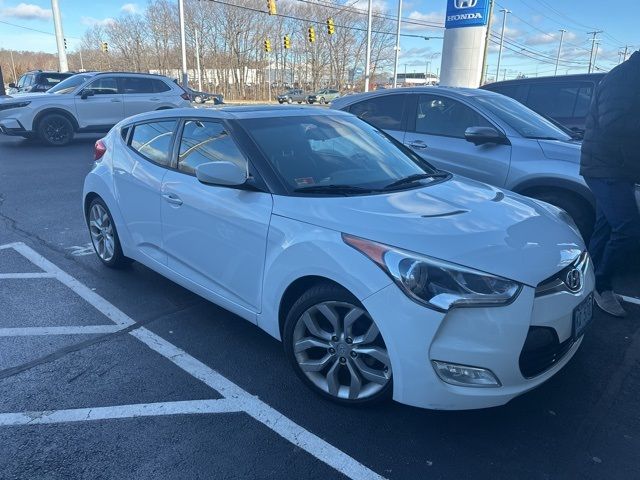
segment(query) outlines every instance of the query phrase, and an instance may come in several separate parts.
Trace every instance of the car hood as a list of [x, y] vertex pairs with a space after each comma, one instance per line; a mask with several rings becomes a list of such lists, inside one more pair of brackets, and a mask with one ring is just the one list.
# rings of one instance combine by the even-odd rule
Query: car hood
[[538, 140], [538, 143], [545, 157], [553, 160], [570, 161], [568, 162], [580, 163], [581, 143], [577, 142], [568, 141]]
[[16, 93], [4, 98], [5, 101], [10, 101], [13, 99], [22, 99], [27, 98], [32, 101], [32, 100], [36, 100], [42, 98], [50, 98], [51, 94], [45, 92], [39, 93], [31, 93], [25, 92], [27, 93]]
[[562, 219], [555, 207], [477, 182], [455, 177], [451, 180], [422, 188], [377, 195], [341, 197], [297, 197], [277, 196], [274, 202], [274, 214], [401, 248], [511, 279], [534, 287], [572, 262], [585, 248], [580, 235]]

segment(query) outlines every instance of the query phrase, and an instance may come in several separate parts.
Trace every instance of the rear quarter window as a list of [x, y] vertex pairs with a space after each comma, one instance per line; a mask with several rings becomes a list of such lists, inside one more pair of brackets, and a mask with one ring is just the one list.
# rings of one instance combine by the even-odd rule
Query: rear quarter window
[[147, 159], [162, 166], [169, 166], [171, 159], [171, 149], [173, 142], [173, 138], [177, 125], [177, 120], [160, 121], [138, 124], [132, 127], [133, 131], [130, 137], [129, 146], [135, 151]]

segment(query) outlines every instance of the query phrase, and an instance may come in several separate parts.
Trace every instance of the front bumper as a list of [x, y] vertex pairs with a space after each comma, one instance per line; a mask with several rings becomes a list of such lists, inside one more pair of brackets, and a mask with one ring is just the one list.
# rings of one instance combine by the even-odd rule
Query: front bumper
[[[572, 339], [572, 310], [591, 293], [594, 287], [593, 273], [590, 267], [581, 291], [576, 294], [561, 292], [536, 298], [534, 288], [524, 287], [517, 299], [508, 306], [488, 308], [460, 308], [441, 313], [422, 306], [407, 298], [396, 285], [391, 285], [364, 300], [363, 304], [376, 322], [388, 348], [393, 370], [393, 398], [398, 402], [424, 408], [450, 410], [475, 409], [499, 406], [545, 382], [566, 365], [579, 348], [583, 338]], [[546, 370], [531, 378], [525, 378], [520, 368], [520, 357], [531, 326], [549, 327], [555, 330], [560, 343], [570, 339], [570, 347]], [[499, 380], [502, 386], [490, 387], [453, 386], [441, 380], [432, 367], [433, 360], [489, 369]]]
[[0, 133], [7, 135], [20, 135], [26, 133], [26, 129], [23, 126], [17, 119], [11, 118], [8, 118], [0, 120]]

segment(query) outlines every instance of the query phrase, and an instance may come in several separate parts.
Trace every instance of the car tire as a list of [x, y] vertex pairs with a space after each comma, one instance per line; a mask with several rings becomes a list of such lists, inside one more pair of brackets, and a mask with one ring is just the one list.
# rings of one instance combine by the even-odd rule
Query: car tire
[[86, 214], [86, 221], [94, 250], [100, 261], [107, 267], [117, 269], [123, 268], [130, 264], [132, 260], [123, 254], [116, 227], [109, 209], [101, 198], [97, 197], [91, 201]]
[[205, 103], [203, 97], [198, 95], [194, 99], [195, 103], [201, 104]]
[[326, 103], [326, 101], [324, 97], [321, 97], [319, 101], [319, 102], [321, 105], [325, 105]]
[[38, 123], [37, 132], [38, 139], [47, 145], [54, 146], [63, 146], [68, 144], [73, 140], [74, 134], [74, 128], [72, 123], [65, 115], [54, 113], [45, 115]]
[[[283, 331], [284, 351], [295, 372], [307, 386], [324, 398], [345, 405], [370, 405], [390, 398], [392, 391], [392, 370], [387, 350], [379, 330], [366, 310], [352, 294], [335, 284], [326, 283], [314, 286], [304, 293], [293, 305], [287, 314]], [[350, 317], [350, 327], [345, 329], [345, 319]], [[323, 312], [334, 317], [330, 322]], [[337, 330], [332, 326], [337, 321]]]
[[279, 105], [280, 104], [283, 104], [283, 101], [282, 100], [278, 100]]
[[302, 104], [302, 101], [299, 101], [296, 103], [301, 104]]
[[586, 243], [588, 243], [594, 228], [595, 220], [595, 213], [587, 201], [570, 192], [556, 191], [544, 192], [538, 191], [529, 196], [548, 203], [565, 210], [574, 221]]
[[288, 104], [292, 104], [293, 102], [294, 101], [290, 98], [287, 98], [287, 102]]

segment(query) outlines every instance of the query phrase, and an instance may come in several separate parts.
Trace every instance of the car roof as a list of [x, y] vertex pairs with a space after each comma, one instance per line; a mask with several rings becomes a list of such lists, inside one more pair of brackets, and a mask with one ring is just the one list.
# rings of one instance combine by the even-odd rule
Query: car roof
[[471, 88], [446, 87], [438, 86], [424, 86], [420, 87], [402, 87], [377, 90], [372, 92], [360, 93], [340, 97], [332, 102], [332, 108], [340, 108], [363, 100], [369, 98], [398, 94], [443, 94], [459, 98], [464, 97], [470, 98], [475, 97], [497, 95], [495, 92]]
[[588, 80], [600, 82], [606, 75], [606, 73], [598, 72], [596, 73], [578, 74], [554, 76], [536, 77], [532, 77], [495, 82], [484, 85], [480, 88], [487, 88], [487, 89], [504, 85], [514, 85], [532, 83], [552, 83], [570, 81], [584, 81]]

